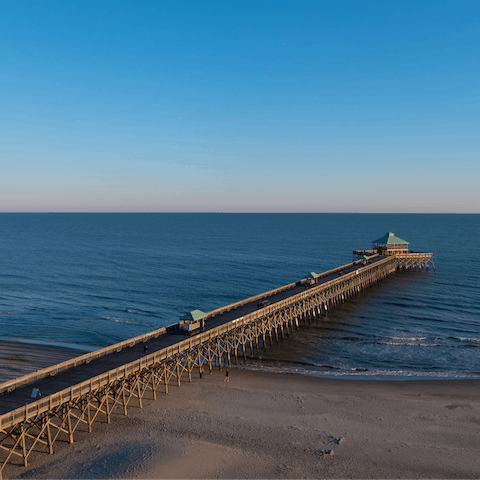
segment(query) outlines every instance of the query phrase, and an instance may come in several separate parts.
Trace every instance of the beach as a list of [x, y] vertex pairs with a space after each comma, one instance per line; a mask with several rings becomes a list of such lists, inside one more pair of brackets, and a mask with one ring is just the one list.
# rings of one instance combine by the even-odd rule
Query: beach
[[302, 375], [256, 372], [240, 369], [229, 369], [229, 382], [225, 381], [226, 372], [217, 369], [200, 379], [196, 373], [191, 384], [184, 379], [180, 387], [172, 386], [167, 394], [159, 393], [156, 400], [144, 402], [143, 408], [129, 407], [127, 418], [117, 409], [110, 425], [103, 420], [94, 424], [92, 433], [78, 432], [73, 444], [56, 442], [54, 455], [34, 452], [29, 459], [30, 467], [7, 466], [4, 471], [4, 478], [369, 478], [480, 478], [480, 460], [478, 454], [480, 446], [480, 380], [411, 381], [358, 381], [320, 378]]

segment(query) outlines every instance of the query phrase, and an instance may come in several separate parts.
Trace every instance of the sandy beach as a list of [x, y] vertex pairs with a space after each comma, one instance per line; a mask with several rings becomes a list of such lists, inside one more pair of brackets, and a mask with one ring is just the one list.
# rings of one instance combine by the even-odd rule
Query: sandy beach
[[237, 369], [229, 369], [229, 381], [225, 382], [225, 370], [215, 372], [171, 388], [169, 395], [160, 393], [155, 401], [147, 401], [142, 408], [129, 408], [127, 418], [118, 410], [110, 423], [95, 422], [92, 434], [79, 432], [73, 444], [56, 443], [55, 454], [33, 453], [28, 468], [9, 466], [4, 471], [5, 478], [347, 478], [480, 478], [480, 381], [420, 381], [398, 382], [335, 380], [298, 375], [260, 373]]

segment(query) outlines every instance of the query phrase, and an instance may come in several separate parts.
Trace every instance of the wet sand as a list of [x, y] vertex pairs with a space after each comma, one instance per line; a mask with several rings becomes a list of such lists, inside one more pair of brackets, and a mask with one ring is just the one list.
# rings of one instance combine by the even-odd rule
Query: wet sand
[[32, 344], [14, 341], [0, 340], [0, 384], [9, 380], [19, 377], [84, 354], [85, 350], [79, 350], [70, 348], [54, 346]]
[[72, 445], [63, 442], [55, 445], [55, 455], [34, 453], [30, 459], [31, 468], [6, 467], [4, 477], [23, 478], [383, 478], [480, 478], [480, 381], [424, 381], [390, 382], [325, 379], [299, 375], [273, 374], [230, 369], [228, 382], [224, 382], [225, 372], [214, 371], [212, 375], [195, 376], [192, 384], [184, 381], [179, 389], [173, 385], [169, 394], [159, 393], [156, 401], [146, 401], [143, 408], [129, 407], [127, 418], [117, 409], [110, 425], [103, 421], [93, 424], [93, 433], [80, 432]]

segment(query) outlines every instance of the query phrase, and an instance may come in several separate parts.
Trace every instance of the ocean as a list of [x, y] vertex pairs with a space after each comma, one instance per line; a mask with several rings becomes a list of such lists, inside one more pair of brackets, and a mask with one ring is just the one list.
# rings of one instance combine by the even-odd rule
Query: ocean
[[372, 241], [390, 231], [410, 242], [411, 250], [433, 252], [435, 270], [398, 272], [281, 342], [246, 363], [245, 368], [344, 378], [371, 379], [480, 378], [480, 261], [479, 257], [480, 215], [428, 214], [306, 214], [136, 213], [78, 214], [0, 213], [0, 340], [67, 347], [90, 351], [176, 322], [194, 308], [207, 311], [306, 277], [311, 271], [320, 272], [351, 262], [353, 249], [371, 248]]

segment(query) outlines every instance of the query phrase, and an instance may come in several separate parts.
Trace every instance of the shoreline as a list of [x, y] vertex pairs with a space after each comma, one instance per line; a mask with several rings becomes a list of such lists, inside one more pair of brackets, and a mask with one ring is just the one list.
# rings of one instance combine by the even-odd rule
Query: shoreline
[[47, 367], [87, 353], [86, 350], [71, 348], [64, 346], [22, 342], [14, 340], [0, 340], [0, 384]]
[[24, 468], [8, 465], [4, 471], [4, 478], [330, 478], [480, 478], [480, 470], [478, 426], [480, 422], [480, 380], [448, 380], [416, 382], [388, 382], [372, 380], [353, 382], [343, 379], [326, 379], [303, 375], [253, 372], [241, 369], [229, 369], [229, 381], [225, 382], [225, 370], [214, 369], [212, 375], [204, 374], [202, 380], [195, 374], [191, 384], [184, 379], [180, 387], [171, 387], [169, 395], [159, 392], [156, 400], [144, 401], [144, 408], [130, 407], [126, 418], [117, 408], [109, 425], [104, 419], [93, 425], [93, 433], [79, 432], [73, 444], [62, 442], [55, 446], [55, 455], [34, 452], [29, 460], [31, 466]]
[[[95, 350], [95, 348], [87, 346], [59, 345], [13, 340], [0, 340], [0, 384], [7, 381], [76, 357]], [[342, 380], [354, 382], [366, 382], [370, 381], [389, 382], [406, 382], [437, 381], [441, 382], [450, 381], [480, 381], [480, 377], [476, 376], [468, 377], [458, 377], [447, 375], [443, 376], [435, 375], [379, 375], [375, 374], [369, 375], [361, 374], [323, 375], [316, 371], [308, 371], [308, 369], [293, 371], [286, 369], [271, 367], [267, 366], [264, 368], [258, 364], [245, 366], [241, 364], [235, 367], [241, 370], [270, 374], [301, 375], [323, 379]]]
[[253, 364], [249, 363], [247, 367], [243, 364], [235, 365], [235, 368], [263, 373], [301, 375], [311, 376], [317, 378], [346, 380], [347, 381], [371, 381], [404, 382], [431, 381], [445, 381], [480, 380], [480, 375], [462, 376], [450, 373], [424, 373], [420, 372], [409, 374], [372, 373], [368, 374], [363, 373], [359, 374], [352, 373], [330, 374], [322, 372], [318, 370], [300, 369], [293, 367], [289, 368], [275, 367], [271, 367], [267, 365]]

